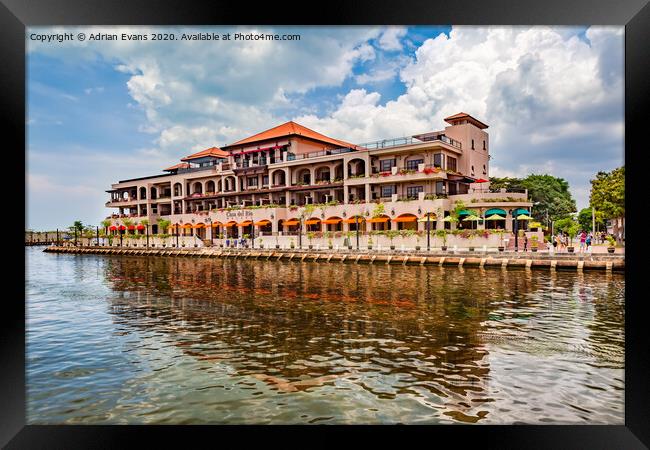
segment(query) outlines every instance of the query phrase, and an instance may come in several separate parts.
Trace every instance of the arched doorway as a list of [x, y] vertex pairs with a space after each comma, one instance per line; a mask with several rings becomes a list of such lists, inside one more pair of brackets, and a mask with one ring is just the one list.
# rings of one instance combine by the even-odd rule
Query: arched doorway
[[397, 224], [397, 230], [417, 230], [417, 221], [418, 219], [416, 215], [412, 214], [403, 214], [392, 220]]
[[339, 232], [342, 231], [342, 227], [343, 219], [339, 217], [330, 217], [325, 220], [322, 221], [322, 224], [325, 225], [325, 231], [335, 232]]
[[380, 215], [380, 216], [367, 219], [367, 223], [370, 223], [372, 227], [372, 231], [386, 231], [390, 229], [390, 218], [386, 215]]

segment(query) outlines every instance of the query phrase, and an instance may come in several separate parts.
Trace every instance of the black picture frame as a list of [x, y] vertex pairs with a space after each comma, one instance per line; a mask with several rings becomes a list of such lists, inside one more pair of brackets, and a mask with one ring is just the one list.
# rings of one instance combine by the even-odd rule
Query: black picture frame
[[[625, 25], [625, 147], [627, 220], [626, 241], [626, 309], [625, 426], [470, 426], [414, 427], [404, 430], [393, 427], [330, 427], [319, 438], [319, 444], [342, 445], [338, 431], [355, 432], [363, 439], [401, 442], [422, 439], [432, 445], [448, 437], [454, 446], [472, 444], [490, 448], [646, 448], [650, 445], [649, 354], [644, 277], [642, 224], [645, 171], [643, 153], [647, 152], [650, 86], [650, 6], [646, 0], [607, 1], [601, 0], [560, 1], [504, 0], [477, 2], [422, 1], [404, 0], [399, 2], [339, 1], [323, 3], [253, 2], [194, 2], [175, 0], [156, 1], [40, 0], [3, 0], [0, 10], [0, 42], [2, 61], [0, 68], [1, 112], [6, 131], [4, 142], [7, 172], [25, 176], [25, 156], [16, 149], [25, 148], [25, 27], [43, 25], [140, 25], [209, 24], [394, 25], [442, 24], [465, 25]], [[0, 445], [7, 448], [62, 448], [127, 447], [143, 438], [149, 447], [160, 441], [167, 447], [180, 440], [187, 446], [190, 438], [219, 437], [211, 444], [220, 445], [225, 437], [237, 437], [241, 446], [258, 436], [290, 446], [296, 433], [312, 435], [314, 429], [303, 427], [255, 427], [255, 432], [239, 426], [202, 427], [116, 426], [25, 426], [25, 290], [20, 275], [24, 268], [14, 262], [8, 253], [4, 275], [11, 289], [5, 289], [0, 359]], [[18, 247], [26, 225], [9, 212], [3, 219], [11, 231], [5, 249], [25, 252]], [[16, 181], [11, 200], [21, 197]]]

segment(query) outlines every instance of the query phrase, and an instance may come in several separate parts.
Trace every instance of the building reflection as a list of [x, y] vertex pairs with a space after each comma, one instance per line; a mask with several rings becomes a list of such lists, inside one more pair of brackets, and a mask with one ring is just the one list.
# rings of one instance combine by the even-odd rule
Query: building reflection
[[[492, 401], [490, 387], [490, 348], [514, 340], [526, 341], [529, 328], [526, 321], [541, 319], [549, 312], [540, 307], [539, 298], [530, 294], [553, 289], [560, 282], [555, 274], [533, 275], [528, 271], [465, 269], [434, 267], [324, 263], [287, 263], [209, 259], [163, 258], [115, 258], [107, 261], [105, 276], [115, 295], [109, 307], [116, 321], [128, 330], [165, 333], [184, 354], [199, 361], [227, 364], [238, 375], [251, 376], [282, 392], [302, 391], [343, 379], [357, 384], [377, 397], [389, 399], [404, 395], [419, 397], [434, 404], [451, 420], [477, 423], [489, 415], [486, 404]], [[576, 280], [563, 278], [568, 287]], [[558, 343], [548, 342], [549, 349]]]

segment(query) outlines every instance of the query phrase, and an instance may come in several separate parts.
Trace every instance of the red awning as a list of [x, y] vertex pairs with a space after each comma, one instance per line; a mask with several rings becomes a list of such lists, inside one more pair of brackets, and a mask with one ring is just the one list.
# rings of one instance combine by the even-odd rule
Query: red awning
[[109, 227], [110, 232], [111, 231], [113, 231], [117, 230], [117, 227], [116, 226], [113, 226]]
[[145, 226], [140, 224], [140, 226], [139, 224], [136, 228], [139, 230], [144, 230], [145, 228]]
[[126, 230], [126, 227], [122, 225], [119, 227], [119, 230]]
[[482, 179], [478, 179], [474, 181], [477, 183], [482, 183], [490, 181], [488, 180]]
[[129, 225], [128, 228], [130, 230], [135, 230], [135, 226], [133, 225]]

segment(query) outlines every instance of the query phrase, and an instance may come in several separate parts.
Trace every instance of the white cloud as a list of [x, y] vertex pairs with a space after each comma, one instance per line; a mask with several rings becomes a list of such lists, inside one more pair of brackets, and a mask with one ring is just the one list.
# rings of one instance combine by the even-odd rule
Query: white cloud
[[389, 51], [398, 51], [402, 50], [402, 44], [400, 40], [406, 35], [407, 31], [407, 27], [388, 27], [382, 34], [378, 41], [379, 46], [382, 50]]

